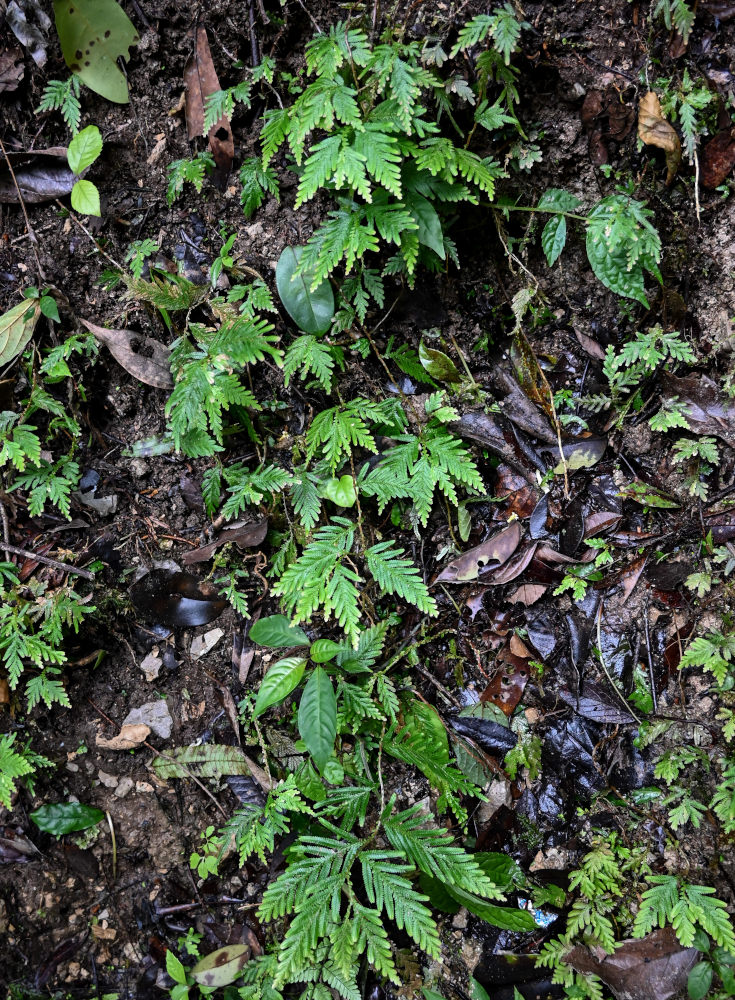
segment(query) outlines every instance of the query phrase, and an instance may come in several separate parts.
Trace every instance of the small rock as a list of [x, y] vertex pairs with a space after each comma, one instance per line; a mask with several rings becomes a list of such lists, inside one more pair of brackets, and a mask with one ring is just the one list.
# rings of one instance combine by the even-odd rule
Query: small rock
[[158, 677], [162, 664], [162, 660], [159, 655], [158, 647], [154, 646], [152, 650], [147, 655], [140, 664], [140, 668], [144, 675], [146, 680], [150, 683]]
[[468, 912], [463, 906], [452, 920], [452, 925], [454, 928], [462, 930], [466, 928], [468, 923]]
[[118, 786], [119, 780], [117, 776], [109, 774], [99, 769], [98, 777], [102, 785], [109, 788], [115, 788]]
[[143, 458], [135, 458], [130, 462], [129, 467], [136, 478], [141, 479], [148, 475], [149, 471], [149, 465]]
[[79, 765], [70, 761], [65, 764], [67, 770], [74, 773], [79, 771]]
[[173, 723], [165, 698], [145, 704], [131, 711], [123, 722], [123, 726], [134, 724], [143, 724], [149, 727], [152, 732], [163, 739], [168, 739], [171, 734]]
[[154, 789], [152, 785], [147, 782], [141, 781], [136, 781], [135, 786], [136, 793], [149, 794], [153, 793]]
[[129, 777], [125, 776], [120, 779], [114, 794], [120, 798], [125, 798], [134, 787], [134, 781]]
[[190, 649], [190, 654], [193, 659], [200, 659], [211, 651], [224, 634], [223, 629], [217, 628], [209, 631], [202, 635], [196, 636], [192, 641]]

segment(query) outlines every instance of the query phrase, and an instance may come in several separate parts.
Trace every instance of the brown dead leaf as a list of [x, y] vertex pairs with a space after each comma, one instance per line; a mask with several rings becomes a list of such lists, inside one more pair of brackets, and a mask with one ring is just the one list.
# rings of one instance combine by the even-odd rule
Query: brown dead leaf
[[[108, 329], [82, 319], [83, 325], [99, 340], [105, 344], [119, 364], [135, 378], [148, 385], [162, 389], [169, 389], [174, 385], [169, 366], [169, 349], [157, 340], [129, 330], [121, 329]], [[142, 351], [151, 355], [145, 356]]]
[[721, 394], [717, 385], [705, 375], [694, 374], [680, 378], [665, 373], [663, 377], [663, 388], [667, 397], [673, 395], [688, 405], [686, 415], [690, 430], [697, 435], [709, 435], [718, 437], [732, 447], [735, 447], [735, 406]]
[[187, 565], [205, 561], [211, 559], [217, 548], [233, 541], [241, 548], [255, 547], [261, 544], [266, 537], [268, 526], [268, 520], [266, 516], [256, 521], [231, 525], [221, 532], [215, 540], [197, 549], [191, 550], [184, 554], [181, 561]]
[[[208, 97], [221, 89], [210, 51], [206, 30], [199, 26], [196, 31], [196, 41], [194, 54], [187, 60], [184, 72], [184, 79], [186, 90], [186, 115], [188, 136], [189, 140], [204, 135], [205, 102]], [[209, 145], [217, 167], [216, 177], [219, 186], [223, 189], [231, 169], [234, 156], [234, 139], [229, 119], [223, 115], [208, 132]]]
[[24, 75], [23, 54], [21, 50], [17, 47], [4, 49], [0, 54], [0, 92], [11, 92], [16, 90]]
[[435, 583], [464, 583], [477, 579], [481, 574], [507, 562], [520, 543], [521, 529], [518, 520], [479, 545], [469, 550], [448, 564], [436, 578]]
[[519, 603], [529, 607], [541, 598], [548, 588], [546, 585], [536, 584], [523, 584], [506, 599], [511, 603]]
[[655, 931], [641, 939], [628, 939], [617, 944], [615, 954], [607, 955], [600, 949], [591, 950], [582, 946], [575, 946], [565, 957], [564, 962], [580, 973], [598, 975], [612, 991], [618, 1000], [667, 1000], [685, 989], [689, 972], [696, 962], [699, 952], [694, 948], [683, 948], [672, 929], [668, 927]]
[[147, 739], [151, 731], [147, 725], [140, 723], [128, 724], [122, 726], [119, 734], [111, 739], [107, 739], [98, 735], [96, 738], [96, 745], [102, 748], [112, 750], [127, 750], [136, 748]]
[[666, 184], [670, 185], [676, 174], [681, 158], [681, 145], [678, 135], [672, 125], [663, 118], [659, 98], [655, 92], [649, 91], [640, 101], [639, 105], [638, 126], [638, 137], [645, 144], [661, 148], [666, 154], [667, 173]]
[[707, 142], [703, 149], [701, 159], [701, 181], [704, 188], [715, 189], [721, 185], [732, 171], [735, 164], [735, 129], [726, 128]]
[[520, 701], [532, 670], [529, 664], [532, 654], [521, 640], [513, 633], [508, 644], [497, 656], [495, 662], [496, 672], [492, 679], [480, 696], [481, 703], [492, 703], [501, 709], [506, 716], [511, 716]]
[[0, 171], [0, 203], [19, 203], [18, 188], [25, 204], [34, 204], [63, 197], [69, 194], [77, 178], [68, 166], [66, 147], [49, 147], [48, 149], [25, 152], [8, 152], [7, 156], [13, 168], [18, 189], [3, 159]]

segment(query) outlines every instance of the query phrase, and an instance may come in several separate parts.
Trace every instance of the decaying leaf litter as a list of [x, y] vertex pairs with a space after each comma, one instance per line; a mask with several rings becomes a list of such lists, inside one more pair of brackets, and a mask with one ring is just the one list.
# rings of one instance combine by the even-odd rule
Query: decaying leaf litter
[[[735, 536], [728, 500], [733, 474], [733, 419], [722, 379], [728, 374], [733, 296], [730, 201], [701, 192], [702, 223], [697, 228], [690, 170], [675, 160], [676, 142], [635, 74], [651, 45], [669, 73], [695, 60], [718, 89], [733, 39], [724, 13], [704, 11], [682, 52], [659, 26], [651, 43], [642, 25], [648, 12], [620, 4], [606, 10], [604, 24], [588, 5], [523, 8], [533, 31], [524, 42], [523, 119], [536, 132], [545, 159], [513, 182], [530, 205], [549, 187], [598, 196], [600, 164], [634, 178], [653, 202], [665, 250], [663, 292], [650, 285], [651, 314], [636, 321], [682, 332], [697, 348], [697, 364], [660, 363], [647, 371], [626, 419], [618, 427], [612, 408], [580, 411], [588, 427], [568, 420], [557, 395], [567, 389], [589, 398], [608, 391], [603, 358], [637, 330], [592, 275], [574, 239], [564, 271], [550, 271], [519, 220], [462, 212], [456, 233], [463, 268], [405, 290], [376, 336], [384, 348], [389, 333], [422, 351], [438, 384], [462, 386], [463, 361], [496, 408], [464, 386], [453, 431], [471, 445], [489, 495], [466, 504], [464, 527], [436, 506], [426, 527], [400, 528], [400, 543], [414, 558], [440, 609], [435, 623], [407, 609], [387, 656], [422, 638], [403, 679], [440, 712], [456, 759], [488, 790], [488, 802], [473, 804], [466, 842], [479, 851], [509, 852], [522, 870], [563, 888], [590, 824], [635, 837], [621, 818], [620, 802], [636, 802], [642, 834], [663, 851], [673, 830], [639, 793], [654, 783], [652, 748], [635, 744], [640, 706], [627, 698], [644, 675], [659, 717], [706, 748], [718, 736], [711, 724], [718, 701], [678, 666], [690, 634], [715, 626], [727, 605], [727, 581], [684, 585], [694, 575], [725, 573], [712, 552]], [[86, 235], [23, 188], [46, 277], [60, 291], [61, 325], [47, 328], [40, 300], [30, 300], [0, 331], [0, 346], [10, 362], [32, 337], [41, 344], [85, 322], [111, 352], [84, 374], [86, 439], [78, 453], [99, 494], [118, 497], [115, 515], [74, 501], [72, 520], [30, 513], [8, 494], [10, 542], [30, 555], [14, 557], [24, 580], [64, 571], [33, 561], [33, 553], [84, 567], [99, 559], [94, 600], [99, 612], [69, 644], [65, 681], [75, 709], [38, 709], [23, 723], [37, 748], [58, 765], [4, 817], [0, 879], [8, 980], [93, 996], [96, 983], [123, 996], [161, 996], [155, 981], [188, 926], [203, 934], [202, 955], [229, 947], [229, 962], [261, 953], [266, 941], [253, 909], [281, 864], [224, 864], [220, 878], [194, 879], [187, 861], [205, 827], [269, 790], [256, 745], [242, 747], [232, 702], [256, 693], [269, 664], [290, 658], [289, 681], [296, 687], [303, 644], [340, 636], [330, 627], [283, 625], [275, 655], [248, 626], [280, 612], [264, 574], [274, 553], [264, 533], [265, 505], [241, 525], [206, 518], [198, 489], [206, 463], [130, 446], [162, 434], [170, 333], [149, 311], [105, 293], [95, 282], [104, 266]], [[194, 68], [205, 98], [202, 28], [223, 86], [237, 81], [229, 53], [253, 58], [241, 5], [224, 3], [193, 26], [187, 12], [156, 4], [127, 11], [143, 41], [126, 66], [135, 119], [84, 91], [84, 111], [105, 133], [105, 155], [94, 179], [107, 199], [97, 236], [113, 260], [123, 259], [131, 239], [159, 236], [163, 258], [206, 286], [221, 223], [238, 234], [239, 262], [276, 285], [279, 252], [319, 221], [320, 206], [293, 211], [288, 196], [244, 222], [227, 175], [234, 157], [256, 153], [250, 110], [207, 132], [226, 145], [218, 176], [225, 189], [165, 204], [165, 161], [188, 155], [193, 111], [175, 111]], [[466, 909], [444, 918], [442, 932], [455, 953], [434, 988], [461, 997], [470, 970], [494, 997], [543, 993], [545, 972], [525, 960], [555, 928], [503, 932]], [[9, 153], [45, 150], [28, 168], [47, 198], [65, 197], [72, 184], [48, 175], [68, 139], [53, 118], [33, 118], [43, 80], [27, 56], [21, 83], [13, 59], [3, 100]], [[574, 967], [596, 969], [615, 996], [625, 995], [631, 967], [638, 996], [662, 999], [687, 976], [693, 955], [663, 933], [628, 945], [608, 973], [602, 956], [574, 951]], [[668, 437], [649, 429], [662, 401], [682, 404], [692, 438], [715, 438], [720, 448], [706, 498], [692, 498], [686, 476], [697, 476], [696, 457], [675, 463]], [[103, 830], [92, 847], [59, 840], [28, 816], [44, 804], [73, 798], [111, 816], [117, 847]], [[38, 283], [19, 209], [6, 208], [1, 263], [4, 306], [14, 305], [21, 286]], [[257, 573], [246, 582], [252, 618], [244, 623], [210, 585], [207, 560], [229, 543]], [[311, 25], [301, 7], [286, 5], [284, 26], [265, 22], [255, 5], [256, 40], [295, 72]], [[713, 824], [696, 830], [683, 856], [730, 903], [733, 870]], [[529, 725], [541, 748], [541, 775], [503, 771], [503, 759], [518, 743], [507, 722], [515, 713]], [[301, 434], [316, 396], [293, 385], [282, 397], [287, 420], [266, 425], [273, 442]], [[350, 357], [347, 390], [378, 398], [394, 390], [378, 362]], [[720, 122], [701, 152], [704, 188], [727, 181], [728, 129]], [[270, 718], [262, 700], [264, 741], [279, 762], [304, 759], [287, 732], [287, 714]], [[386, 790], [412, 805], [432, 796], [427, 781], [392, 760]], [[174, 727], [168, 737], [128, 715], [163, 705]], [[531, 280], [538, 286], [516, 342], [513, 296]], [[455, 12], [420, 11], [412, 29], [421, 37], [450, 21]], [[12, 409], [25, 377], [17, 366], [3, 376], [3, 409]], [[196, 660], [191, 642], [217, 625], [228, 637]], [[426, 968], [403, 955], [404, 996], [425, 981]], [[309, 13], [324, 28], [338, 16], [325, 4]], [[3, 730], [18, 726], [17, 706], [8, 695]], [[364, 996], [393, 995], [393, 989], [368, 979]], [[410, 401], [423, 389], [407, 376], [399, 388]], [[4, 29], [3, 52], [29, 43]], [[161, 664], [152, 682], [140, 668], [150, 655]], [[276, 321], [280, 337], [293, 329], [285, 311]], [[661, 156], [636, 147], [635, 122], [642, 142], [662, 149]], [[57, 43], [47, 40], [48, 57], [60, 65]], [[500, 237], [515, 247], [509, 270]]]

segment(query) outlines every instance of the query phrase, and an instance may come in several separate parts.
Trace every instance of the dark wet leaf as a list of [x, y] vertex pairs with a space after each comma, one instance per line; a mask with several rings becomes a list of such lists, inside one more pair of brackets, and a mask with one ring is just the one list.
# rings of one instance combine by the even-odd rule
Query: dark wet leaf
[[548, 537], [547, 524], [549, 513], [549, 500], [548, 495], [543, 495], [535, 507], [530, 517], [529, 526], [529, 532], [532, 539], [539, 539]]
[[252, 625], [249, 634], [250, 641], [269, 648], [283, 648], [309, 645], [308, 636], [297, 626], [291, 626], [290, 619], [283, 615], [272, 615], [260, 619]]
[[534, 472], [517, 456], [515, 448], [511, 442], [512, 435], [506, 433], [493, 415], [487, 414], [482, 411], [471, 411], [466, 413], [457, 421], [450, 425], [452, 430], [459, 436], [476, 442], [484, 446], [520, 472], [529, 483], [535, 488], [537, 484]]
[[503, 756], [517, 745], [518, 740], [516, 735], [510, 729], [491, 719], [468, 716], [455, 716], [448, 720], [453, 730], [459, 734], [468, 737], [492, 754]]
[[219, 596], [215, 587], [187, 573], [164, 570], [152, 570], [130, 588], [132, 602], [145, 621], [171, 628], [190, 627], [207, 624], [219, 617], [227, 605], [227, 601]]
[[716, 436], [735, 448], [735, 408], [724, 400], [714, 382], [705, 375], [694, 374], [680, 378], [665, 374], [661, 377], [666, 396], [675, 396], [687, 405], [686, 415], [690, 429], [694, 434]]
[[[603, 455], [607, 446], [607, 439], [593, 436], [574, 441], [563, 443], [562, 449], [569, 472], [585, 468], [591, 468], [599, 462]], [[552, 460], [558, 459], [558, 450], [545, 445], [540, 451], [549, 454]], [[558, 475], [563, 472], [563, 466], [560, 460], [554, 469], [554, 473]]]
[[74, 956], [85, 939], [86, 935], [80, 937], [64, 939], [37, 969], [34, 979], [35, 989], [41, 989], [47, 984], [55, 973], [59, 965], [67, 962]]
[[312, 282], [310, 274], [295, 274], [303, 250], [301, 246], [289, 246], [284, 249], [279, 258], [276, 270], [276, 284], [279, 296], [285, 309], [299, 328], [306, 333], [318, 336], [325, 333], [330, 326], [335, 309], [334, 297], [329, 281], [323, 281], [313, 290], [311, 286]]
[[241, 804], [262, 807], [265, 802], [265, 796], [260, 786], [250, 777], [242, 775], [231, 775], [226, 777], [226, 783]]
[[87, 829], [99, 823], [104, 817], [104, 813], [96, 808], [73, 802], [43, 805], [33, 812], [30, 817], [41, 830], [57, 837], [70, 833]]
[[685, 988], [690, 970], [695, 965], [699, 953], [696, 948], [683, 948], [670, 926], [656, 931], [640, 939], [628, 939], [617, 944], [615, 953], [611, 955], [599, 954], [579, 945], [573, 948], [566, 956], [565, 962], [581, 973], [598, 975], [610, 988], [618, 1000], [669, 1000]]
[[701, 156], [701, 181], [704, 188], [715, 189], [723, 183], [732, 171], [735, 164], [735, 129], [726, 128], [711, 139], [704, 145]]
[[462, 583], [474, 580], [508, 561], [520, 543], [521, 529], [518, 521], [514, 521], [511, 525], [449, 563], [436, 578], [435, 583]]
[[621, 514], [609, 511], [600, 511], [585, 516], [583, 525], [584, 529], [583, 538], [586, 539], [597, 535], [616, 527], [621, 522]]
[[510, 373], [502, 369], [497, 374], [497, 381], [507, 394], [500, 404], [503, 415], [505, 417], [533, 437], [548, 443], [556, 443], [556, 435], [547, 418], [527, 396]]
[[507, 519], [512, 513], [522, 520], [529, 517], [538, 504], [538, 491], [532, 488], [526, 479], [505, 463], [501, 463], [496, 470], [496, 479], [494, 487], [495, 496], [503, 499], [506, 503], [502, 512]]
[[29, 50], [31, 56], [38, 67], [42, 68], [47, 60], [47, 53], [46, 49], [48, 33], [51, 27], [51, 21], [38, 0], [12, 0], [7, 5], [5, 16], [6, 22], [20, 43]]
[[529, 664], [532, 654], [524, 644], [514, 634], [495, 660], [495, 674], [480, 696], [480, 702], [494, 704], [507, 716], [511, 716], [519, 703], [533, 669]]
[[538, 544], [534, 542], [526, 545], [523, 549], [516, 553], [503, 565], [498, 569], [487, 574], [483, 579], [488, 585], [496, 586], [508, 583], [520, 576], [528, 566], [534, 557]]
[[564, 780], [573, 782], [574, 793], [588, 795], [606, 784], [606, 779], [600, 772], [598, 763], [595, 758], [595, 751], [599, 738], [595, 723], [576, 714], [569, 718], [554, 718], [547, 722], [544, 729], [544, 750], [545, 768], [549, 768], [552, 774]]
[[82, 319], [83, 325], [99, 340], [104, 343], [118, 363], [135, 378], [146, 384], [157, 388], [172, 389], [173, 381], [170, 370], [169, 348], [157, 340], [130, 330], [106, 328]]
[[218, 535], [216, 539], [205, 546], [186, 552], [180, 561], [187, 565], [206, 561], [211, 559], [217, 549], [225, 544], [234, 543], [241, 548], [255, 547], [263, 543], [267, 534], [268, 526], [268, 520], [266, 516], [256, 521], [237, 524], [230, 524]]
[[27, 838], [20, 828], [5, 827], [0, 829], [0, 864], [19, 863], [25, 863], [29, 861], [40, 853], [33, 843]]
[[617, 724], [629, 724], [637, 722], [632, 715], [624, 709], [621, 700], [613, 694], [593, 682], [584, 682], [581, 693], [578, 697], [566, 689], [559, 689], [559, 697], [578, 714], [597, 723]]
[[[206, 30], [200, 26], [196, 30], [195, 52], [187, 61], [184, 72], [184, 81], [186, 89], [186, 113], [188, 136], [190, 140], [197, 136], [204, 135], [205, 113], [205, 104], [208, 97], [221, 89], [210, 51]], [[231, 169], [234, 156], [234, 140], [229, 118], [224, 115], [213, 124], [208, 133], [209, 146], [217, 167], [215, 177], [219, 187], [223, 189]]]

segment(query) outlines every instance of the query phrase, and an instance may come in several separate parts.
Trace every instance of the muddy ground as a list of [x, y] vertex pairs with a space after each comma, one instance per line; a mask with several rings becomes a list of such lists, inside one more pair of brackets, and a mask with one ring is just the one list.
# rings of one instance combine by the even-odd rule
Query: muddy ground
[[[101, 750], [96, 738], [112, 736], [130, 709], [164, 697], [173, 722], [170, 737], [150, 737], [156, 748], [232, 738], [222, 703], [222, 687], [237, 699], [256, 687], [269, 658], [256, 654], [244, 684], [233, 666], [232, 639], [248, 629], [230, 608], [213, 624], [158, 639], [132, 606], [128, 589], [138, 570], [180, 558], [205, 538], [209, 524], [196, 493], [206, 461], [127, 455], [132, 443], [164, 432], [164, 393], [135, 381], [103, 350], [97, 364], [83, 367], [84, 398], [69, 398], [85, 428], [77, 461], [100, 476], [96, 496], [117, 496], [117, 511], [108, 517], [75, 503], [70, 526], [57, 516], [30, 518], [22, 500], [8, 504], [12, 541], [30, 550], [53, 538], [53, 550], [103, 561], [93, 586], [79, 583], [98, 611], [68, 643], [65, 683], [74, 708], [24, 712], [19, 701], [0, 708], [1, 731], [17, 730], [56, 764], [0, 823], [30, 839], [39, 853], [0, 865], [0, 980], [73, 996], [155, 997], [166, 947], [194, 926], [214, 949], [244, 924], [261, 937], [253, 906], [280, 863], [224, 866], [222, 878], [200, 882], [187, 864], [204, 828], [223, 820], [212, 800], [192, 782], [159, 782], [149, 769], [152, 753]], [[554, 389], [601, 386], [599, 351], [658, 321], [685, 334], [702, 360], [695, 371], [719, 383], [731, 372], [735, 297], [735, 198], [701, 189], [700, 221], [696, 216], [692, 168], [685, 161], [675, 182], [666, 188], [662, 157], [637, 147], [634, 120], [643, 69], [679, 80], [685, 67], [727, 99], [735, 66], [735, 27], [702, 8], [688, 47], [678, 56], [670, 35], [641, 2], [564, 2], [526, 4], [520, 85], [522, 121], [543, 154], [540, 162], [506, 182], [529, 205], [548, 187], [564, 187], [589, 204], [629, 179], [654, 211], [663, 244], [663, 290], [652, 289], [651, 312], [631, 317], [592, 274], [578, 232], [553, 271], [543, 261], [536, 224], [479, 209], [461, 212], [452, 231], [463, 267], [407, 289], [378, 338], [382, 347], [390, 334], [415, 346], [426, 329], [457, 340], [478, 383], [503, 399], [513, 295], [533, 274], [540, 288], [538, 318], [528, 335]], [[615, 571], [580, 604], [551, 594], [559, 569], [550, 572], [545, 595], [529, 608], [506, 600], [527, 575], [504, 587], [467, 586], [437, 593], [446, 637], [425, 649], [413, 682], [426, 699], [448, 713], [489, 682], [495, 652], [517, 628], [548, 669], [542, 684], [529, 683], [522, 702], [545, 742], [543, 777], [533, 783], [502, 781], [495, 804], [472, 814], [470, 833], [484, 849], [510, 851], [524, 867], [564, 868], [578, 846], [577, 800], [613, 786], [622, 792], [650, 781], [651, 760], [632, 746], [629, 726], [574, 715], [559, 696], [599, 639], [611, 672], [628, 680], [634, 659], [652, 659], [661, 714], [688, 708], [691, 719], [711, 719], [715, 705], [703, 686], [680, 676], [665, 654], [680, 629], [714, 621], [730, 608], [730, 594], [720, 586], [699, 605], [681, 581], [696, 566], [703, 527], [724, 507], [688, 500], [682, 468], [671, 463], [670, 438], [648, 430], [645, 409], [615, 431], [593, 416], [589, 428], [608, 439], [602, 462], [574, 477], [570, 502], [554, 490], [540, 538], [576, 530], [581, 518], [617, 503]], [[118, 107], [83, 92], [83, 124], [98, 124], [106, 145], [91, 175], [102, 193], [102, 217], [92, 233], [109, 257], [121, 262], [131, 241], [151, 237], [171, 261], [194, 241], [203, 271], [220, 245], [219, 228], [235, 233], [241, 261], [273, 283], [274, 264], [284, 246], [306, 240], [326, 207], [318, 202], [293, 211], [294, 181], [283, 172], [282, 202], [269, 199], [249, 223], [242, 216], [234, 173], [226, 190], [188, 191], [170, 208], [165, 197], [167, 164], [191, 153], [180, 98], [195, 19], [207, 29], [222, 87], [238, 82], [234, 59], [251, 60], [246, 3], [223, 0], [199, 6], [144, 0], [123, 4], [142, 36], [128, 65], [131, 104]], [[0, 308], [8, 308], [27, 283], [52, 284], [66, 296], [58, 338], [83, 318], [171, 340], [163, 325], [141, 306], [99, 286], [106, 262], [90, 239], [52, 203], [29, 207], [45, 281], [40, 280], [20, 209], [0, 207]], [[0, 94], [2, 141], [25, 148], [62, 145], [68, 137], [57, 115], [34, 115], [45, 82], [67, 74], [54, 40], [43, 72], [24, 56], [25, 77], [16, 91]], [[288, 2], [275, 6], [282, 24], [255, 19], [258, 44], [284, 70], [297, 71], [314, 21], [324, 28], [345, 14], [341, 4]], [[525, 479], [476, 449], [489, 493], [503, 501], [474, 505], [471, 544], [477, 544], [515, 513], [527, 524], [541, 497]], [[90, 845], [57, 842], [36, 830], [28, 816], [40, 803], [73, 797], [110, 812], [117, 852], [104, 825]], [[472, 968], [492, 969], [496, 949], [529, 950], [529, 942], [493, 931], [478, 921], [446, 918], [443, 933], [456, 941], [457, 982]], [[705, 824], [682, 851], [690, 870], [735, 903], [734, 867], [712, 824]], [[451, 35], [457, 25], [485, 6], [473, 3], [413, 3], [408, 12], [409, 33]], [[615, 499], [625, 478], [633, 475], [682, 500], [684, 506], [655, 516]], [[437, 510], [420, 543], [407, 532], [403, 540], [430, 579], [449, 531]], [[233, 117], [237, 162], [256, 153], [259, 103]], [[350, 370], [341, 390], [383, 395], [387, 384], [380, 366], [369, 360]], [[581, 114], [586, 95], [595, 90], [612, 99], [630, 125], [602, 115], [596, 135]], [[721, 439], [722, 461], [710, 480], [710, 497], [725, 496], [735, 481], [735, 450]], [[192, 639], [216, 626], [224, 636], [202, 660], [189, 655]], [[246, 584], [252, 609], [266, 615], [277, 608], [254, 575]], [[289, 434], [298, 434], [311, 398], [287, 395]], [[158, 676], [148, 681], [139, 665], [155, 645], [164, 661]], [[225, 815], [238, 804], [228, 786], [209, 788]], [[402, 789], [408, 803], [429, 793], [420, 783]], [[16, 396], [25, 389], [22, 372], [10, 371]], [[15, 43], [7, 28], [0, 26], [0, 49]], [[511, 238], [517, 261], [509, 261], [502, 244]], [[290, 330], [285, 314], [275, 321], [280, 335]], [[408, 967], [404, 996], [414, 995]], [[613, 809], [602, 822], [618, 823]]]

